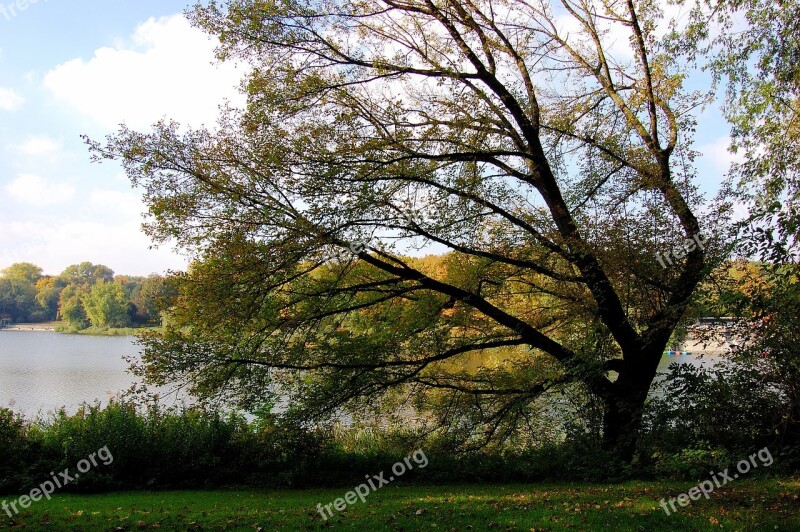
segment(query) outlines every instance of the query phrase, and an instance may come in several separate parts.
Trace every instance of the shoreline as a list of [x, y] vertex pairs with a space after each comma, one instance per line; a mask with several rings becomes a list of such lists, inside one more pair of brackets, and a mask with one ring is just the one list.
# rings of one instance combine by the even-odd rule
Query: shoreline
[[29, 332], [33, 331], [38, 332], [57, 332], [55, 328], [61, 325], [61, 324], [44, 323], [40, 324], [26, 324], [16, 324], [0, 327], [0, 331], [25, 331]]
[[15, 332], [46, 332], [70, 335], [97, 336], [139, 336], [140, 333], [152, 330], [158, 330], [160, 327], [141, 327], [121, 328], [95, 329], [91, 328], [80, 330], [71, 330], [67, 324], [62, 322], [47, 322], [45, 323], [23, 323], [8, 325], [0, 328], [0, 332], [6, 331]]

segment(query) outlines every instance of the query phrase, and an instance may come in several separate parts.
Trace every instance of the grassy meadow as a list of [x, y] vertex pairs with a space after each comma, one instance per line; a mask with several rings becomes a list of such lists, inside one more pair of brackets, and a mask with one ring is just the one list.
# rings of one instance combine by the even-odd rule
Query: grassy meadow
[[497, 530], [774, 530], [800, 531], [800, 480], [748, 480], [744, 479], [719, 489], [708, 500], [702, 499], [667, 517], [659, 505], [660, 499], [674, 497], [695, 485], [687, 482], [629, 482], [609, 485], [580, 483], [531, 485], [499, 484], [424, 486], [387, 486], [369, 495], [365, 503], [357, 502], [327, 521], [316, 510], [318, 502], [325, 505], [344, 495], [348, 489], [259, 491], [239, 490], [116, 493], [100, 495], [56, 495], [49, 501], [38, 502], [11, 521], [4, 515], [0, 527], [37, 530], [135, 530], [158, 529], [187, 530]]

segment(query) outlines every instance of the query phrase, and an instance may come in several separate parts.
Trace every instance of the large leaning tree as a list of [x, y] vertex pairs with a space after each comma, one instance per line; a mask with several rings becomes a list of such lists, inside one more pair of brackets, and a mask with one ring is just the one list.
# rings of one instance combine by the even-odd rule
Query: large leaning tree
[[[406, 397], [417, 405], [437, 399], [442, 417], [482, 438], [503, 438], [529, 421], [529, 407], [539, 396], [569, 385], [580, 386], [603, 404], [603, 445], [624, 460], [633, 457], [643, 407], [662, 354], [711, 262], [698, 214], [700, 200], [692, 183], [692, 114], [703, 97], [683, 90], [683, 65], [662, 44], [657, 30], [666, 24], [656, 2], [636, 0], [580, 1], [509, 0], [281, 1], [235, 0], [194, 7], [192, 21], [221, 39], [220, 58], [249, 63], [246, 110], [227, 110], [217, 128], [188, 131], [165, 121], [146, 134], [123, 129], [95, 150], [98, 157], [121, 159], [132, 181], [144, 189], [151, 216], [147, 229], [157, 241], [175, 241], [194, 258], [165, 334], [147, 340], [144, 367], [152, 382], [182, 381], [198, 394], [246, 404], [286, 401], [309, 419], [347, 407], [374, 406], [389, 397]], [[465, 365], [511, 350], [504, 362], [468, 370]], [[414, 256], [448, 252], [434, 267]]]

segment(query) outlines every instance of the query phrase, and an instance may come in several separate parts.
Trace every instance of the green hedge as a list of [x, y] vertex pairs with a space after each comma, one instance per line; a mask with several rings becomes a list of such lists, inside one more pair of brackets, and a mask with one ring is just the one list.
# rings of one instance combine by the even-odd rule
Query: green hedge
[[[348, 486], [362, 482], [365, 476], [386, 472], [414, 450], [423, 449], [429, 464], [403, 476], [401, 482], [447, 483], [452, 482], [525, 482], [551, 480], [607, 481], [628, 478], [695, 478], [721, 466], [738, 455], [709, 447], [701, 449], [645, 449], [640, 455], [648, 457], [631, 466], [615, 464], [611, 457], [586, 442], [570, 442], [511, 452], [490, 451], [454, 453], [452, 443], [429, 436], [424, 440], [409, 431], [379, 432], [347, 430], [306, 429], [270, 418], [247, 422], [242, 416], [197, 410], [167, 412], [154, 408], [143, 412], [128, 404], [115, 403], [105, 407], [86, 407], [73, 415], [59, 413], [44, 421], [28, 423], [7, 409], [0, 412], [0, 494], [23, 493], [51, 478], [50, 472], [74, 471], [77, 463], [106, 446], [114, 459], [108, 466], [100, 464], [65, 488], [71, 491], [98, 491], [144, 489], [209, 488], [232, 486], [279, 487], [321, 487]], [[780, 474], [787, 472], [777, 465], [757, 473]], [[777, 458], [781, 449], [772, 449]]]

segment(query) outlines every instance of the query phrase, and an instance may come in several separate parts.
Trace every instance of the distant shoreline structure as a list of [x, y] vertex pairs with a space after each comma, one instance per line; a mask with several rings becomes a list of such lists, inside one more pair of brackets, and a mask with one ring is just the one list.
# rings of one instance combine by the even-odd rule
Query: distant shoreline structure
[[0, 326], [0, 331], [25, 331], [29, 332], [33, 331], [44, 332], [55, 332], [58, 324], [48, 323], [19, 323], [17, 324], [9, 324]]

